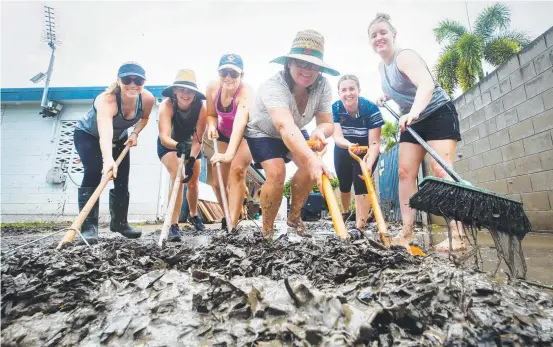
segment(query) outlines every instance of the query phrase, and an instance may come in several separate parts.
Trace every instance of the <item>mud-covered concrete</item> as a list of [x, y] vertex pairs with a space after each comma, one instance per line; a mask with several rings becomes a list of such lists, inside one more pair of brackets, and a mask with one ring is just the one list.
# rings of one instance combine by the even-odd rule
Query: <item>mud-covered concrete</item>
[[283, 235], [273, 242], [265, 242], [256, 228], [243, 226], [237, 234], [229, 235], [219, 232], [192, 233], [182, 243], [168, 244], [162, 251], [154, 244], [158, 233], [147, 234], [142, 240], [131, 241], [121, 238], [107, 238], [91, 248], [75, 246], [56, 252], [54, 241], [2, 255], [2, 346], [243, 346], [310, 346], [400, 346], [550, 346], [553, 342], [553, 301], [550, 295], [524, 283], [504, 284], [489, 281], [486, 274], [453, 265], [445, 259], [436, 257], [413, 258], [401, 249], [383, 250], [367, 240], [345, 243], [332, 235], [327, 224], [315, 223], [309, 227], [315, 236], [312, 240]]

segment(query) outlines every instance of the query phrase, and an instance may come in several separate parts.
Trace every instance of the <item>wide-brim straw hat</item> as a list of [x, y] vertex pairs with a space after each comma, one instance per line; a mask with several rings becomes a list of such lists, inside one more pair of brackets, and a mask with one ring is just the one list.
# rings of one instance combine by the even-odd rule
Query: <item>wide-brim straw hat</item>
[[314, 30], [306, 30], [302, 31], [299, 31], [294, 39], [289, 53], [286, 55], [278, 57], [270, 62], [282, 64], [284, 65], [289, 58], [303, 60], [321, 67], [321, 72], [329, 74], [333, 76], [340, 76], [339, 72], [330, 67], [327, 63], [323, 61], [324, 53], [324, 38], [321, 34]]
[[173, 97], [173, 88], [177, 87], [189, 89], [195, 91], [202, 100], [206, 99], [205, 95], [201, 92], [199, 90], [196, 83], [196, 77], [194, 71], [189, 69], [182, 69], [178, 71], [178, 72], [173, 83], [163, 90], [162, 95], [166, 97]]

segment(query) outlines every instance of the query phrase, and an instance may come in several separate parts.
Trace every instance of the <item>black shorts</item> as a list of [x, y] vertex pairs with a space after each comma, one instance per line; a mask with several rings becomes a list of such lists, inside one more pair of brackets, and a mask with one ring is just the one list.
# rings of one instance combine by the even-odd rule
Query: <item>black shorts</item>
[[[160, 139], [158, 135], [157, 144], [157, 150], [158, 158], [161, 160], [164, 155], [170, 152], [176, 152], [176, 149], [170, 149], [164, 146], [163, 145], [160, 140]], [[200, 151], [196, 159], [199, 159], [203, 158], [203, 153]]]
[[286, 146], [283, 140], [279, 139], [272, 138], [266, 137], [262, 137], [256, 138], [246, 137], [247, 142], [254, 161], [257, 165], [255, 167], [259, 168], [261, 163], [267, 160], [278, 158], [281, 158], [287, 163], [291, 161], [291, 159], [287, 157], [289, 150]]
[[[461, 141], [461, 136], [459, 126], [459, 118], [453, 102], [450, 101], [442, 106], [422, 120], [412, 125], [411, 128], [425, 141], [453, 139], [454, 140]], [[404, 131], [400, 136], [400, 142], [406, 142], [418, 144], [417, 140], [407, 131]]]
[[230, 138], [226, 137], [219, 129], [217, 129], [218, 133], [218, 137], [219, 136], [217, 140], [221, 142], [227, 143], [227, 145], [230, 141]]
[[[360, 165], [354, 158], [352, 158], [347, 149], [343, 149], [335, 145], [334, 154], [334, 164], [339, 184], [340, 192], [345, 193], [350, 193], [352, 184], [356, 195], [363, 195], [368, 193], [365, 182], [358, 176], [363, 174], [362, 173]], [[378, 159], [377, 157], [370, 173], [372, 177], [378, 163]]]

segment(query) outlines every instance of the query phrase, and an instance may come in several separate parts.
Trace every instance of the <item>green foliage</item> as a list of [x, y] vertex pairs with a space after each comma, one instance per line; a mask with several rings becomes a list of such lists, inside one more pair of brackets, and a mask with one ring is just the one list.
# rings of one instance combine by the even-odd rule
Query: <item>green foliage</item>
[[507, 5], [497, 3], [488, 7], [479, 13], [475, 22], [474, 31], [470, 32], [459, 22], [448, 20], [441, 21], [433, 31], [437, 42], [446, 45], [434, 69], [435, 78], [450, 95], [459, 86], [464, 93], [484, 77], [482, 65], [484, 59], [493, 66], [497, 67], [503, 64], [513, 55], [517, 53], [530, 41], [526, 33], [519, 31], [509, 31], [511, 12]]
[[382, 126], [381, 138], [385, 147], [385, 151], [388, 151], [390, 149], [398, 142], [399, 138], [399, 127], [398, 123], [388, 122], [390, 121], [385, 121], [385, 123], [383, 127]]
[[[284, 186], [284, 190], [283, 195], [288, 198], [290, 197], [291, 191], [291, 186], [292, 176], [285, 184]], [[339, 181], [337, 177], [335, 177], [330, 179], [330, 182], [333, 189], [336, 189], [339, 185]], [[316, 183], [314, 183], [312, 188], [312, 192], [315, 193], [319, 193], [320, 191]]]

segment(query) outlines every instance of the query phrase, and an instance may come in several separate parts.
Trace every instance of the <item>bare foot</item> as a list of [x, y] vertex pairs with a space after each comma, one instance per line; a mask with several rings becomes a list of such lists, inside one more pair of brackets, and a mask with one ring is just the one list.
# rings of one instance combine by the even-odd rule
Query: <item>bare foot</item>
[[263, 229], [262, 234], [265, 240], [272, 240], [274, 236], [274, 230], [264, 230]]
[[293, 220], [288, 219], [287, 224], [288, 226], [296, 229], [296, 232], [298, 236], [305, 237], [312, 237], [312, 235], [308, 232], [306, 227], [305, 226], [305, 225], [301, 219]]
[[[452, 247], [452, 251], [466, 251], [467, 247], [465, 243], [464, 243], [462, 239], [454, 237], [451, 243]], [[445, 240], [435, 246], [435, 250], [441, 252], [449, 252], [449, 240], [447, 237]]]

